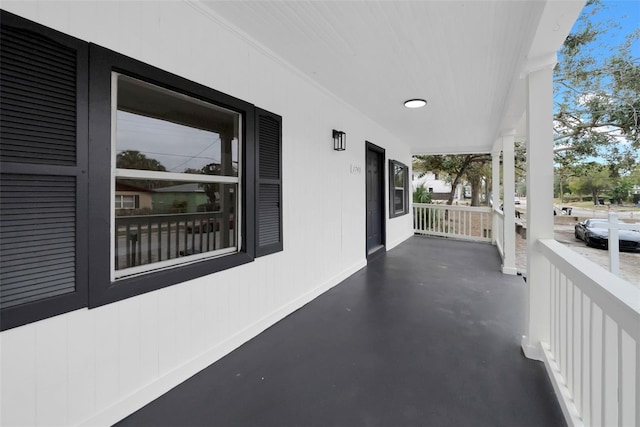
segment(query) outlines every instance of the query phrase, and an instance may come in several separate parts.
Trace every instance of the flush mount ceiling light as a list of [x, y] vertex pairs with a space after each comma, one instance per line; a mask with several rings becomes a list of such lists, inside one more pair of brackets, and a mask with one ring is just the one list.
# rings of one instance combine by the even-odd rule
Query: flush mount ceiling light
[[427, 101], [423, 99], [411, 99], [404, 102], [404, 106], [408, 108], [419, 108], [424, 107], [427, 103]]

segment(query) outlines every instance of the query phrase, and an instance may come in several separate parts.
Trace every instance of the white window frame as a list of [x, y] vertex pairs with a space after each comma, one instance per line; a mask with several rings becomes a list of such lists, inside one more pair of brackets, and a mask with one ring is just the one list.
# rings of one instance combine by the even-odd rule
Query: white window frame
[[[238, 115], [238, 157], [237, 177], [227, 176], [180, 173], [116, 168], [117, 148], [117, 115], [118, 77], [123, 74], [116, 72], [112, 72], [111, 83], [111, 156], [110, 227], [110, 274], [112, 282], [122, 279], [168, 269], [239, 252], [242, 240], [241, 230], [242, 206], [242, 158], [242, 115], [209, 102], [202, 101], [190, 96], [184, 95], [174, 91], [157, 87], [161, 90], [165, 90], [181, 96], [186, 96], [195, 103], [201, 103], [207, 106], [214, 106], [219, 109]], [[236, 206], [234, 217], [235, 246], [183, 257], [170, 259], [148, 264], [116, 270], [115, 265], [115, 249], [116, 227], [115, 202], [116, 178], [144, 179], [168, 181], [177, 181], [205, 183], [235, 184], [236, 198]], [[151, 83], [138, 79], [151, 86], [155, 86]]]
[[[116, 194], [114, 198], [115, 208], [116, 209], [135, 209], [135, 195], [125, 194]], [[133, 200], [133, 206], [131, 207], [125, 206], [125, 198], [132, 198]]]

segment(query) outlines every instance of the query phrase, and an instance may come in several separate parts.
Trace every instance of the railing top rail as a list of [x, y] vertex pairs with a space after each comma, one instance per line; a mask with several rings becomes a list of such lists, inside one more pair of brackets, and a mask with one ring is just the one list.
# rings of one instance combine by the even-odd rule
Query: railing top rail
[[172, 221], [179, 220], [188, 219], [205, 218], [203, 219], [209, 218], [222, 217], [222, 211], [210, 211], [208, 212], [185, 213], [167, 214], [139, 215], [130, 215], [116, 216], [115, 218], [117, 223], [138, 222], [154, 222], [172, 220]]
[[594, 222], [593, 225], [594, 228], [608, 229], [612, 229], [614, 228], [620, 230], [630, 230], [637, 231], [640, 227], [640, 223], [624, 223], [620, 222], [616, 223], [612, 223], [607, 221], [603, 221], [601, 222]]
[[601, 221], [599, 220], [592, 222], [592, 226], [596, 228], [604, 228], [612, 230], [616, 229], [619, 230], [631, 230], [635, 231], [640, 230], [640, 222], [631, 223], [625, 222], [620, 218], [617, 212], [609, 212], [608, 216], [609, 217]]
[[628, 331], [635, 331], [636, 336], [640, 335], [640, 289], [629, 282], [616, 276], [598, 265], [592, 262], [556, 241], [552, 239], [542, 239], [537, 242], [540, 246], [543, 253], [554, 265], [558, 266], [567, 277], [571, 281], [604, 310], [606, 314]]
[[430, 208], [444, 210], [453, 210], [466, 211], [483, 212], [490, 213], [492, 208], [488, 207], [484, 207], [464, 206], [457, 205], [435, 204], [413, 203], [413, 207]]

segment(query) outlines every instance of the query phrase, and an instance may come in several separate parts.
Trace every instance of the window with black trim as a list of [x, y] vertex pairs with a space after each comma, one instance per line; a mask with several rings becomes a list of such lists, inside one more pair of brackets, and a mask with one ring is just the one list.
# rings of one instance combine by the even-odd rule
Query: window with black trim
[[253, 258], [282, 250], [282, 198], [281, 159], [282, 118], [246, 102], [117, 53], [58, 32], [0, 10], [0, 88], [2, 92], [0, 140], [1, 181], [0, 204], [0, 327], [4, 330], [86, 306], [95, 307], [250, 262]]
[[117, 279], [189, 262], [239, 252], [239, 197], [242, 180], [240, 157], [242, 145], [240, 130], [243, 118], [240, 113], [115, 72], [112, 76], [112, 136], [112, 190], [123, 185], [151, 196], [151, 204], [145, 209], [136, 209], [135, 200], [140, 194], [116, 196], [111, 230], [113, 243], [113, 278]]
[[[90, 44], [90, 135], [94, 149], [90, 151], [91, 176], [90, 189], [91, 222], [111, 225], [96, 229], [94, 245], [89, 264], [90, 274], [89, 307], [97, 306], [244, 264], [267, 253], [261, 250], [265, 237], [257, 224], [269, 223], [271, 232], [277, 230], [272, 251], [282, 250], [282, 233], [281, 183], [278, 179], [267, 204], [256, 187], [262, 169], [280, 171], [281, 117], [257, 108], [251, 104], [104, 48]], [[136, 209], [116, 209], [111, 200], [125, 188], [148, 202]], [[272, 118], [270, 127], [258, 126], [265, 114]], [[264, 164], [256, 159], [263, 151], [276, 154], [264, 157]], [[111, 161], [104, 161], [105, 153]]]
[[391, 218], [407, 214], [409, 209], [408, 167], [401, 162], [394, 160], [389, 160], [389, 201], [390, 203], [389, 214]]

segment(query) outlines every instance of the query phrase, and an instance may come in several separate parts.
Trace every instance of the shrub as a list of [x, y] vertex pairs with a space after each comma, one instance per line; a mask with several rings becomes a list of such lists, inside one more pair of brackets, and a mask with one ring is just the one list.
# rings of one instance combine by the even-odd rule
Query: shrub
[[413, 202], [416, 203], [425, 203], [427, 204], [432, 202], [432, 194], [425, 188], [424, 184], [423, 184], [416, 188], [416, 189], [413, 193]]

